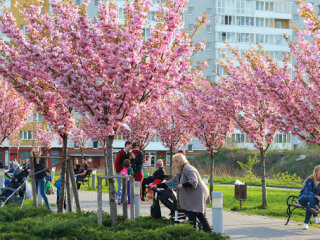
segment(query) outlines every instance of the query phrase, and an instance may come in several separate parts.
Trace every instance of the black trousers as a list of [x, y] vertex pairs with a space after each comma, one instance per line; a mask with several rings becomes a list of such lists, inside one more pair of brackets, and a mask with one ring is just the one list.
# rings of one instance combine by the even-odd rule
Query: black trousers
[[198, 219], [202, 225], [205, 232], [212, 232], [211, 228], [205, 214], [197, 212], [192, 212], [188, 211], [187, 214], [190, 224], [194, 225], [196, 228], [196, 219]]
[[142, 195], [143, 199], [145, 197], [146, 185], [147, 185], [155, 181], [155, 178], [153, 176], [149, 176], [151, 177], [143, 178], [142, 185]]

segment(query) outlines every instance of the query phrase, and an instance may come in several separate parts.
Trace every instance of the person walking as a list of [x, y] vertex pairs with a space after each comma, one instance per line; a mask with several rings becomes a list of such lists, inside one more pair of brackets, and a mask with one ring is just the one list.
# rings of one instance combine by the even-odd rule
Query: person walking
[[314, 169], [312, 174], [306, 179], [303, 189], [302, 189], [298, 198], [299, 204], [305, 207], [306, 207], [305, 219], [304, 222], [303, 229], [306, 230], [308, 229], [308, 224], [311, 218], [311, 215], [313, 215], [316, 223], [318, 224], [320, 223], [320, 219], [317, 217], [317, 213], [314, 209], [318, 204], [320, 200], [320, 165], [316, 165]]
[[44, 170], [45, 168], [45, 159], [40, 157], [42, 156], [42, 154], [40, 148], [38, 147], [36, 147], [32, 149], [31, 156], [33, 159], [35, 172], [35, 176], [37, 193], [38, 195], [40, 191], [40, 193], [45, 202], [47, 208], [50, 209], [51, 209], [50, 204], [46, 195], [45, 190], [45, 178], [47, 174], [48, 173]]
[[179, 153], [173, 156], [173, 165], [178, 171], [177, 175], [170, 180], [166, 182], [161, 184], [153, 185], [152, 188], [168, 188], [172, 184], [179, 184], [174, 187], [177, 191], [178, 210], [179, 209], [186, 211], [189, 221], [192, 225], [196, 226], [196, 218], [200, 221], [203, 226], [203, 230], [206, 232], [210, 232], [212, 231], [208, 221], [206, 217], [206, 206], [210, 201], [209, 191], [206, 185], [202, 180], [200, 175], [198, 171], [195, 167], [191, 166], [186, 158], [183, 154]]

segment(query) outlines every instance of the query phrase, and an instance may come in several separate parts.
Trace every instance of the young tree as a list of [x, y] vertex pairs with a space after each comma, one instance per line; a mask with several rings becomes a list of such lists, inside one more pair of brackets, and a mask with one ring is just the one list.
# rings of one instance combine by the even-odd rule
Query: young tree
[[211, 158], [210, 167], [210, 194], [213, 190], [214, 158], [215, 156], [223, 147], [227, 137], [229, 137], [234, 128], [234, 122], [230, 116], [225, 114], [224, 109], [226, 105], [228, 105], [231, 100], [228, 96], [224, 95], [220, 88], [216, 83], [203, 79], [199, 79], [199, 81], [194, 84], [183, 92], [185, 97], [185, 103], [180, 105], [180, 109], [185, 118], [185, 121], [189, 124], [189, 128], [192, 129], [192, 134], [200, 140], [209, 153]]
[[257, 50], [251, 49], [241, 54], [239, 50], [236, 50], [229, 47], [233, 57], [229, 58], [224, 55], [224, 61], [218, 59], [218, 63], [224, 70], [226, 76], [220, 76], [221, 87], [228, 98], [233, 99], [224, 108], [225, 114], [232, 118], [236, 123], [238, 128], [240, 128], [254, 144], [254, 147], [260, 151], [261, 165], [262, 200], [262, 206], [267, 207], [266, 179], [265, 168], [265, 162], [266, 152], [271, 144], [273, 143], [275, 132], [279, 130], [279, 125], [277, 124], [282, 119], [279, 112], [279, 109], [269, 97], [260, 90], [264, 88], [264, 76], [254, 69], [261, 67], [265, 70], [264, 54], [259, 55]]
[[191, 130], [188, 124], [189, 119], [184, 117], [179, 110], [180, 104], [182, 104], [182, 97], [181, 93], [175, 92], [167, 95], [160, 99], [151, 106], [153, 110], [153, 116], [151, 120], [153, 127], [156, 131], [156, 133], [161, 141], [165, 147], [169, 148], [170, 152], [170, 176], [172, 176], [172, 159], [173, 153], [177, 152], [178, 149], [183, 147], [186, 144], [192, 139]]

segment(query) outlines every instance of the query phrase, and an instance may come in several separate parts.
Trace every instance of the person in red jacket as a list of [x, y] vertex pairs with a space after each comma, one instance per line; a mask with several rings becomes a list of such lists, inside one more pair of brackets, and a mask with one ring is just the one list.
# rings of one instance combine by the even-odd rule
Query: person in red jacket
[[[122, 149], [117, 153], [115, 161], [115, 166], [116, 174], [119, 175], [120, 175], [120, 173], [123, 169], [123, 161], [126, 159], [130, 159], [130, 151], [132, 147], [132, 143], [131, 141], [127, 141], [126, 140], [124, 149]], [[117, 196], [118, 202], [120, 205], [121, 201], [121, 179], [119, 178], [117, 178], [118, 187], [117, 188]]]

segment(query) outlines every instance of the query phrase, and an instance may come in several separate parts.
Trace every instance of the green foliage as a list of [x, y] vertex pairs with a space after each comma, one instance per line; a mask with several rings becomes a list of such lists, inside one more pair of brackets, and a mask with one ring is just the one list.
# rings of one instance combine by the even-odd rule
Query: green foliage
[[287, 171], [283, 173], [280, 172], [276, 174], [273, 175], [273, 179], [280, 182], [291, 183], [296, 183], [300, 184], [302, 181], [302, 179], [294, 173], [295, 174], [292, 174], [292, 175], [287, 172], [289, 171]]
[[254, 154], [253, 157], [250, 155], [249, 155], [247, 163], [245, 163], [238, 161], [237, 162], [240, 166], [245, 172], [245, 173], [244, 177], [251, 180], [256, 178], [256, 176], [254, 175], [252, 170], [253, 166], [260, 162], [260, 160], [258, 160], [256, 154]]
[[169, 239], [214, 239], [218, 240], [228, 239], [228, 237], [213, 233], [210, 234], [198, 231], [188, 224], [184, 225], [174, 226], [170, 224], [168, 219], [154, 219], [150, 217], [139, 217], [133, 222], [123, 217], [119, 217], [119, 222], [116, 226], [111, 226], [111, 220], [109, 214], [103, 214], [103, 226], [97, 225], [97, 217], [96, 213], [90, 212], [86, 212], [78, 214], [74, 213], [53, 213], [43, 208], [35, 208], [27, 206], [23, 208], [9, 207], [0, 208], [0, 239], [6, 240], [19, 239], [33, 239], [37, 240], [48, 239], [77, 239], [81, 240], [96, 239], [125, 240], [133, 239], [138, 240], [152, 239], [156, 240]]

